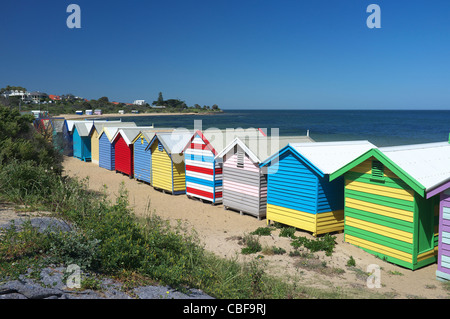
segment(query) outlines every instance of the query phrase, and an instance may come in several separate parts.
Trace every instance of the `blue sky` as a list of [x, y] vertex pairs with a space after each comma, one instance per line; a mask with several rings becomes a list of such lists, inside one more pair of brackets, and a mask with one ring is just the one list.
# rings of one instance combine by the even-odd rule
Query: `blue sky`
[[[2, 2], [0, 25], [1, 51], [0, 86], [17, 85], [51, 94], [72, 93], [92, 100], [106, 95], [111, 101], [130, 102], [136, 99], [144, 99], [151, 103], [162, 91], [165, 98], [179, 98], [189, 104], [211, 105], [218, 104], [222, 109], [243, 108], [327, 109], [344, 108], [377, 109], [450, 109], [450, 1], [418, 1], [343, 0], [277, 1], [273, 0], [181, 1], [176, 0], [154, 1], [80, 1], [34, 1], [11, 0]], [[67, 7], [72, 2], [81, 7], [81, 29], [70, 29], [66, 27]], [[381, 29], [368, 29], [366, 7], [373, 2], [381, 7]]]

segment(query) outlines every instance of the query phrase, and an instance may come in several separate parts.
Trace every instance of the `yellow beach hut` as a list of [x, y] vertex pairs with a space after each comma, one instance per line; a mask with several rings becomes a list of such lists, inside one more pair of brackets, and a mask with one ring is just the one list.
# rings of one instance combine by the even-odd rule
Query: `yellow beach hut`
[[152, 179], [152, 186], [156, 189], [173, 194], [183, 194], [186, 192], [185, 179], [185, 167], [183, 150], [190, 141], [193, 133], [189, 133], [185, 131], [181, 133], [174, 132], [170, 133], [164, 132], [157, 132], [147, 147], [147, 150], [151, 151]]

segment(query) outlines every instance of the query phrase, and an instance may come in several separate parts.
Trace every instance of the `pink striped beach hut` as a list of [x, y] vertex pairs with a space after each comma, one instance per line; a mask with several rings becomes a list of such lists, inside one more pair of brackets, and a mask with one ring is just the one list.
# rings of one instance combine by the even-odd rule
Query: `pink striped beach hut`
[[223, 163], [222, 190], [222, 203], [225, 209], [229, 209], [240, 212], [241, 215], [248, 214], [256, 217], [259, 219], [265, 218], [266, 214], [267, 196], [267, 178], [266, 169], [259, 166], [264, 160], [284, 147], [289, 143], [301, 143], [314, 142], [314, 140], [308, 136], [292, 136], [274, 137], [261, 136], [254, 138], [245, 138], [247, 139], [236, 138], [214, 158]]

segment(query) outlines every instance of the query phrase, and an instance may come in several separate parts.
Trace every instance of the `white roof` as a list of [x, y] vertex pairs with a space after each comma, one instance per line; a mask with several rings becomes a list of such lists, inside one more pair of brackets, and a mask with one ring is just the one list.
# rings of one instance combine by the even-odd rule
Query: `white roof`
[[331, 174], [355, 159], [369, 150], [377, 147], [368, 141], [364, 140], [362, 141], [353, 141], [331, 142], [301, 143], [289, 143], [289, 145], [295, 149], [299, 153], [307, 160], [325, 174]]
[[235, 145], [239, 145], [242, 149], [249, 157], [254, 163], [260, 163], [290, 143], [310, 143], [315, 141], [308, 136], [259, 136], [257, 137], [253, 137], [241, 139], [242, 138], [237, 137], [220, 152], [215, 158], [220, 159], [233, 149]]
[[104, 122], [109, 122], [106, 120], [66, 120], [67, 125], [69, 133], [70, 132], [72, 132], [74, 127], [75, 123], [81, 123]]
[[447, 142], [440, 142], [436, 143], [432, 143], [408, 145], [378, 148], [379, 150], [396, 164], [403, 170], [425, 187], [426, 191], [430, 190], [449, 180], [450, 180], [450, 144]]
[[175, 130], [175, 128], [171, 128], [167, 127], [168, 128], [154, 128], [143, 130], [141, 130], [142, 136], [143, 134], [146, 139], [146, 140], [150, 142], [153, 138], [156, 133], [159, 132], [171, 132]]
[[79, 135], [84, 137], [88, 136], [93, 126], [93, 122], [87, 121], [85, 122], [76, 122], [74, 125]]
[[103, 127], [110, 126], [116, 126], [116, 127], [120, 125], [122, 127], [136, 126], [137, 125], [133, 122], [123, 122], [119, 120], [119, 121], [98, 122], [94, 122], [94, 129], [99, 133], [102, 131]]
[[154, 127], [139, 127], [135, 126], [137, 127], [118, 128], [115, 133], [111, 140], [111, 141], [115, 140], [119, 133], [127, 144], [128, 145], [132, 144], [133, 140], [139, 135], [142, 130], [151, 129]]
[[[129, 128], [134, 126], [132, 125], [131, 125], [123, 127], [123, 126], [104, 126], [98, 137], [100, 139], [103, 133], [104, 134], [106, 135], [109, 141], [112, 141], [115, 136], [115, 135], [119, 129], [124, 128]], [[135, 125], [134, 127], [136, 127]]]
[[164, 148], [168, 154], [178, 154], [182, 153], [185, 147], [190, 141], [193, 135], [193, 132], [179, 132], [173, 131], [175, 132], [156, 132], [156, 136], [159, 142], [161, 142]]
[[256, 129], [225, 129], [223, 130], [210, 128], [205, 130], [201, 131], [202, 135], [206, 138], [211, 145], [217, 152], [221, 152], [225, 147], [237, 137], [244, 138], [253, 137], [264, 136], [262, 132]]

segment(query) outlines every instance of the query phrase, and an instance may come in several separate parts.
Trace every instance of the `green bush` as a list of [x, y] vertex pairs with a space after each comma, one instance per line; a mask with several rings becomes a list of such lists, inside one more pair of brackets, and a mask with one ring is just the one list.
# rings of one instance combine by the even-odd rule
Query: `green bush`
[[323, 251], [325, 251], [327, 256], [331, 255], [334, 249], [336, 243], [335, 242], [335, 236], [332, 236], [328, 234], [326, 234], [322, 237], [318, 238], [314, 240], [307, 239], [306, 237], [297, 237], [291, 244], [293, 247], [298, 248], [302, 246], [306, 247], [307, 248], [312, 252]]
[[244, 254], [250, 254], [258, 252], [262, 250], [262, 247], [258, 239], [258, 238], [255, 237], [251, 235], [245, 235], [243, 239], [243, 243], [247, 246], [243, 248], [242, 247], [241, 252]]
[[51, 257], [47, 260], [52, 263], [61, 263], [67, 265], [74, 264], [78, 265], [81, 269], [92, 270], [98, 269], [100, 265], [99, 248], [100, 241], [97, 239], [91, 239], [77, 231], [63, 232], [50, 232], [46, 235], [50, 238], [50, 242], [47, 254]]
[[279, 236], [282, 237], [286, 237], [295, 238], [295, 234], [296, 228], [294, 227], [284, 227], [282, 228], [281, 228]]
[[356, 264], [355, 260], [351, 255], [349, 259], [347, 262], [347, 266], [352, 267], [356, 266]]
[[272, 229], [269, 227], [260, 227], [251, 233], [251, 234], [255, 235], [264, 236], [270, 236], [271, 234]]
[[49, 170], [61, 173], [62, 167], [62, 156], [54, 149], [53, 145], [35, 130], [31, 123], [35, 117], [29, 115], [21, 116], [17, 110], [12, 110], [0, 105], [0, 168], [14, 160], [23, 161], [31, 161], [37, 166], [42, 166]]

